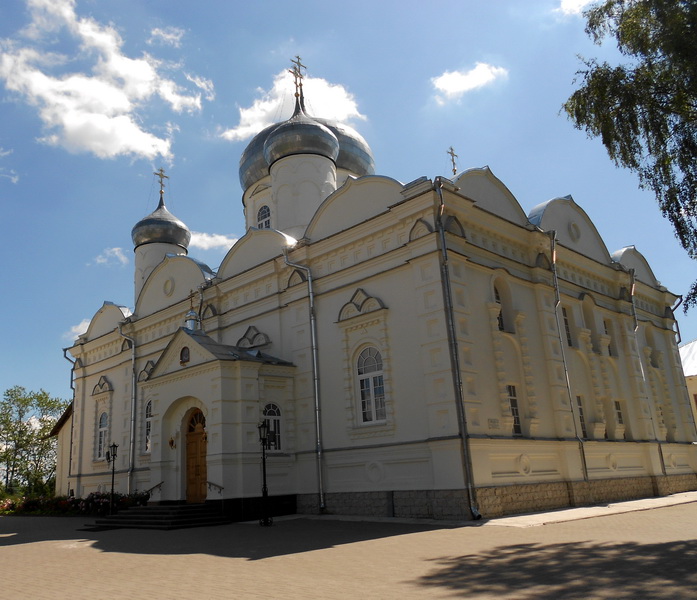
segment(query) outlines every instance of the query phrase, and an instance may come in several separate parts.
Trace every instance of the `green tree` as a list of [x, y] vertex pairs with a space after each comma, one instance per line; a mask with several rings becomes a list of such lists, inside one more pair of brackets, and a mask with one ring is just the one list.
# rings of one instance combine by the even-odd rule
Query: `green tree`
[[47, 437], [67, 403], [60, 399], [50, 397], [45, 391], [29, 392], [23, 387], [16, 386], [5, 391], [0, 406], [0, 468], [6, 493], [15, 493], [19, 491], [26, 493], [46, 493], [46, 487], [54, 477], [56, 464], [56, 439]]
[[[656, 196], [662, 214], [670, 220], [677, 238], [692, 259], [697, 259], [697, 3], [693, 0], [604, 0], [586, 11], [586, 32], [598, 46], [608, 37], [615, 39], [620, 52], [628, 62], [615, 66], [592, 59], [583, 59], [586, 68], [578, 72], [576, 81], [583, 84], [564, 104], [564, 108], [577, 128], [584, 129], [590, 137], [600, 137], [615, 165], [628, 168], [638, 175], [640, 187], [651, 190]], [[686, 296], [685, 309], [697, 304], [697, 281]]]

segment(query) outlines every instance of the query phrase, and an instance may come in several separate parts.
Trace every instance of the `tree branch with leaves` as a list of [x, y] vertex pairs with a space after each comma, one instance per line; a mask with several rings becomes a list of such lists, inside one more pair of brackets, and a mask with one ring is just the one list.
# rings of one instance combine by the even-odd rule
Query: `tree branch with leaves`
[[[654, 192], [662, 213], [672, 224], [676, 237], [692, 259], [697, 258], [697, 2], [693, 0], [605, 0], [586, 11], [586, 32], [598, 45], [613, 37], [621, 54], [628, 59], [627, 64], [613, 65], [593, 59], [582, 59], [585, 67], [577, 73], [576, 82], [582, 83], [562, 107], [578, 129], [585, 130], [590, 137], [599, 137], [615, 165], [630, 169], [638, 175], [640, 187]], [[685, 310], [697, 304], [697, 280], [686, 295]]]

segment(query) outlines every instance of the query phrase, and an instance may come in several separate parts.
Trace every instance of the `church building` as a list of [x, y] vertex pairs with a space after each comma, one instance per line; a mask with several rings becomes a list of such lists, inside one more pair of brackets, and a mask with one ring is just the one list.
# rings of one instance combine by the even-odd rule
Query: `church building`
[[374, 158], [366, 141], [349, 126], [307, 114], [300, 71], [296, 65], [296, 102], [293, 117], [258, 132], [241, 156], [239, 170], [247, 232], [214, 269], [188, 255], [190, 229], [167, 210], [164, 172], [160, 169], [160, 205], [132, 228], [135, 261], [133, 310], [106, 301], [65, 355], [72, 363], [73, 400], [60, 423], [57, 493], [79, 496], [110, 489], [112, 471], [106, 459], [110, 444], [118, 444], [114, 481], [118, 492], [149, 491], [151, 503], [223, 503], [241, 519], [260, 501], [262, 484], [261, 422], [268, 431], [264, 444], [269, 497], [276, 510], [360, 515], [463, 519], [668, 494], [697, 488], [697, 434], [678, 351], [675, 309], [681, 299], [660, 284], [643, 255], [632, 245], [610, 254], [589, 217], [570, 195], [536, 205], [527, 215], [505, 185], [485, 166], [447, 177], [421, 177], [405, 184], [374, 172]]

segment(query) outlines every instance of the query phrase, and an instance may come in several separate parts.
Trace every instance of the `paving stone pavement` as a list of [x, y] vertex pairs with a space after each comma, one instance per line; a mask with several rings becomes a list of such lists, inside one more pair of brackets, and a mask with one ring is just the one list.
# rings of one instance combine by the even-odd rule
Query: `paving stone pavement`
[[156, 600], [182, 598], [213, 599], [337, 599], [486, 598], [529, 599], [691, 599], [697, 597], [697, 491], [663, 498], [466, 523], [297, 517], [277, 519], [272, 527], [264, 528], [252, 522], [174, 531], [94, 530], [81, 518], [27, 517], [0, 517], [0, 599], [124, 598]]

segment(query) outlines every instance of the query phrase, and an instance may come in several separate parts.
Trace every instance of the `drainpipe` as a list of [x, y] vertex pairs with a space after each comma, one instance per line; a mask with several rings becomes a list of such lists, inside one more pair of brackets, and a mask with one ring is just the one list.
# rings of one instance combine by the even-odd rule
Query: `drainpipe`
[[63, 349], [64, 358], [71, 363], [70, 382], [70, 388], [72, 391], [72, 407], [70, 431], [69, 463], [68, 468], [68, 496], [70, 492], [70, 480], [72, 473], [72, 460], [73, 438], [75, 411], [76, 407], [75, 408], [76, 399], [75, 395], [74, 374], [76, 361], [70, 359], [67, 354], [68, 348]]
[[679, 307], [682, 303], [684, 298], [680, 294], [677, 304], [671, 308], [671, 313], [673, 314], [673, 318], [677, 331], [678, 338], [675, 344], [679, 346], [682, 340], [680, 329], [678, 321], [675, 317], [675, 312]]
[[[634, 299], [636, 283], [634, 268], [629, 270], [630, 278], [630, 294], [632, 315], [634, 326], [633, 330], [638, 354], [640, 347], [638, 337], [638, 332], [639, 326]], [[654, 436], [658, 445], [659, 456], [659, 460], [661, 468], [661, 472], [663, 476], [667, 475], [663, 453], [662, 442], [658, 437], [653, 413], [651, 413], [651, 420]], [[639, 361], [642, 379], [644, 383], [645, 390], [648, 390], [648, 384], [642, 358], [639, 354]]]
[[442, 191], [442, 179], [439, 175], [435, 179], [433, 187], [438, 196], [439, 204], [436, 219], [436, 224], [441, 254], [440, 266], [446, 325], [448, 335], [449, 351], [455, 395], [464, 479], [465, 480], [470, 510], [474, 520], [481, 519], [481, 515], [477, 507], [476, 492], [473, 479], [471, 453], [467, 423], [456, 333], [454, 322], [454, 310], [452, 302], [452, 294], [451, 283], [448, 266], [448, 256], [443, 217], [445, 206]]
[[311, 334], [312, 367], [313, 377], [313, 389], [315, 413], [316, 455], [317, 476], [320, 510], [324, 511], [326, 507], [325, 499], [322, 467], [323, 457], [321, 422], [321, 412], [318, 357], [317, 334], [316, 313], [314, 299], [313, 280], [310, 268], [307, 266], [291, 262], [288, 256], [288, 248], [284, 248], [283, 252], [286, 265], [305, 271], [307, 278]]
[[584, 441], [579, 435], [571, 388], [570, 377], [566, 355], [565, 346], [559, 316], [561, 301], [558, 278], [556, 267], [556, 230], [547, 232], [550, 238], [551, 262], [551, 269], [553, 277], [553, 284], [555, 295], [555, 317], [565, 377], [568, 399], [573, 421], [575, 437], [577, 441], [580, 455], [584, 482], [588, 483], [589, 481], [585, 451]]
[[132, 384], [130, 424], [129, 457], [127, 484], [127, 493], [130, 494], [132, 485], [132, 477], [134, 469], [135, 459], [136, 407], [137, 390], [136, 359], [136, 346], [135, 339], [123, 333], [122, 327], [125, 322], [123, 322], [118, 325], [119, 334], [131, 343], [131, 354]]

